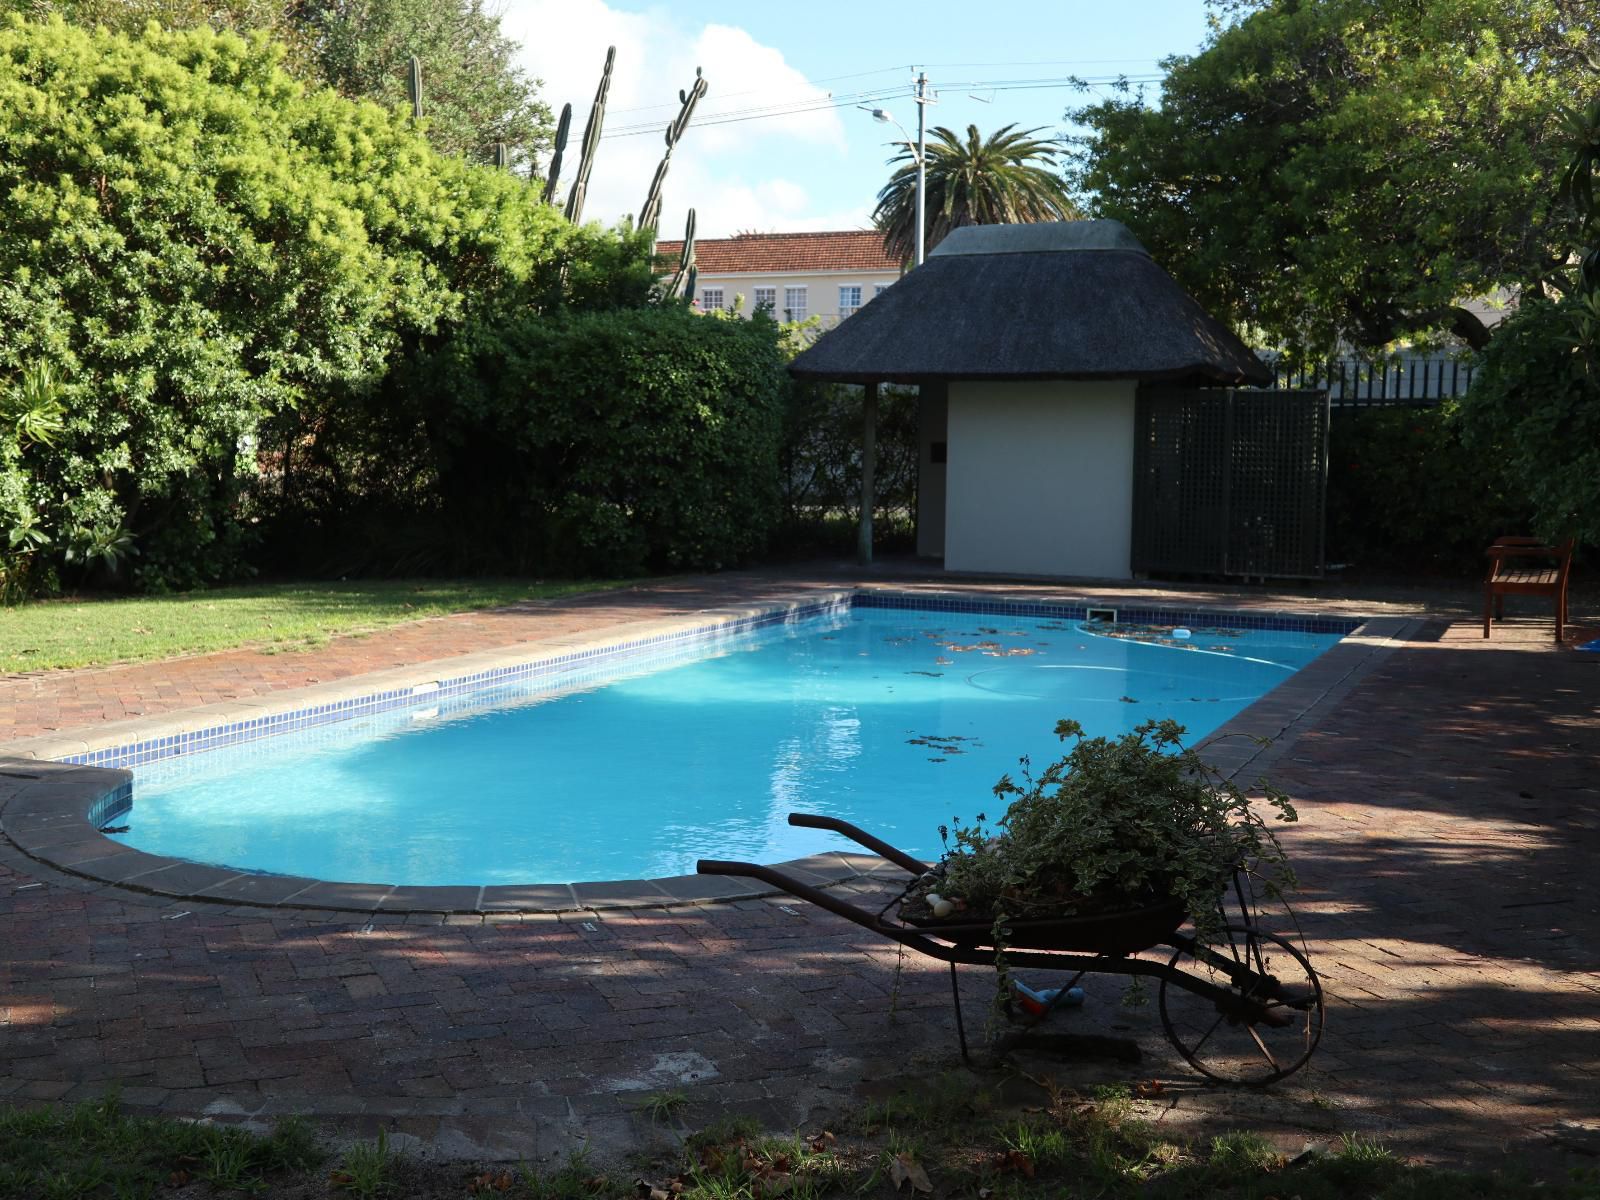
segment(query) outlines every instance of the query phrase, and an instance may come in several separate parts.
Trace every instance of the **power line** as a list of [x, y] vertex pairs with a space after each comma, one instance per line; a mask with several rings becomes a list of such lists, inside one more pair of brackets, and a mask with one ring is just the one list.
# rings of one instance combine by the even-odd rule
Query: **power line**
[[[828, 95], [811, 99], [707, 114], [695, 121], [696, 127], [710, 126], [798, 115], [905, 97], [912, 92], [909, 84], [894, 89], [854, 93], [843, 96]], [[653, 121], [608, 129], [603, 133], [602, 138], [623, 137], [662, 132], [666, 126], [664, 122]]]
[[[907, 97], [913, 92], [910, 84], [889, 89], [819, 97], [707, 114], [696, 121], [696, 126], [711, 126], [799, 115]], [[1119, 75], [1093, 78], [1069, 77], [1045, 77], [1022, 79], [953, 81], [940, 85], [947, 90], [1003, 91], [1092, 88], [1124, 84], [1143, 84], [1161, 82], [1165, 75], [1128, 76]], [[628, 137], [661, 132], [666, 126], [664, 121], [650, 121], [607, 129], [602, 138]]]

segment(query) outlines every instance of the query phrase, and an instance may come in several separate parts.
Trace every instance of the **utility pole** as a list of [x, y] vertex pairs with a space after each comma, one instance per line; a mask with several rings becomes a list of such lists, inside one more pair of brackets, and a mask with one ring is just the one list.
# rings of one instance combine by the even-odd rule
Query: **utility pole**
[[[873, 560], [873, 512], [875, 505], [876, 432], [879, 385], [871, 382], [864, 387], [862, 433], [861, 510], [858, 529], [857, 559], [862, 566], [870, 565]], [[918, 130], [914, 152], [917, 171], [915, 197], [915, 266], [921, 266], [925, 262], [926, 188], [926, 106], [933, 101], [929, 98], [925, 71], [918, 69], [915, 101], [918, 107]], [[891, 122], [904, 134], [906, 130], [883, 109], [869, 109], [875, 119], [881, 122]]]
[[926, 125], [927, 83], [925, 72], [918, 70], [916, 101], [918, 109], [918, 126], [916, 156], [917, 178], [915, 200], [916, 216], [915, 261], [918, 267], [925, 261], [925, 216], [926, 166], [925, 147]]

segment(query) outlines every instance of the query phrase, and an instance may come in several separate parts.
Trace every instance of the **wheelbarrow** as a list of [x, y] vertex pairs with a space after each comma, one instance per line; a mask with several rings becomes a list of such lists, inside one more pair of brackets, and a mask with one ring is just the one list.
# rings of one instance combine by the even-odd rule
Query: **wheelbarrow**
[[[1309, 1060], [1322, 1036], [1325, 1014], [1322, 986], [1305, 953], [1285, 937], [1264, 928], [1243, 873], [1236, 872], [1229, 894], [1218, 901], [1223, 923], [1205, 943], [1184, 929], [1189, 917], [1180, 904], [1169, 901], [1111, 914], [1010, 920], [1004, 954], [1008, 967], [1073, 972], [1072, 984], [1089, 973], [1156, 980], [1158, 1012], [1166, 1037], [1188, 1064], [1213, 1081], [1248, 1086], [1268, 1085], [1298, 1070]], [[957, 978], [957, 965], [996, 966], [993, 927], [991, 920], [907, 918], [893, 901], [876, 913], [768, 866], [739, 861], [699, 860], [697, 873], [753, 878], [835, 914], [918, 953], [949, 964], [957, 1033], [964, 1060], [969, 1055]], [[931, 866], [841, 819], [791, 812], [789, 825], [837, 832], [905, 871], [913, 884], [931, 871]], [[1070, 982], [1055, 993], [1058, 1004], [1070, 994]], [[1223, 901], [1237, 906], [1231, 921]]]

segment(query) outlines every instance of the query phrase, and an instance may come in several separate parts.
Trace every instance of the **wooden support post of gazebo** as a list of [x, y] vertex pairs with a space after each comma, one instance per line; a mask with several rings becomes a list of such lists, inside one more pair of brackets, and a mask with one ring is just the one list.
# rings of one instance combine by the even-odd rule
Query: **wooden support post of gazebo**
[[861, 510], [858, 534], [858, 560], [861, 565], [870, 565], [873, 560], [873, 512], [875, 505], [875, 443], [878, 393], [879, 386], [876, 382], [864, 384], [862, 437]]

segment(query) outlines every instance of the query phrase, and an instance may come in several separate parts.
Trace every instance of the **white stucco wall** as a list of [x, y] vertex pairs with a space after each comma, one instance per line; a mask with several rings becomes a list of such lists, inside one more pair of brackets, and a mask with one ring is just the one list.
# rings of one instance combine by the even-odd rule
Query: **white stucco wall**
[[1086, 577], [1130, 578], [1134, 433], [1135, 385], [1134, 381], [1029, 383], [951, 383], [948, 392], [945, 547], [946, 570]]

